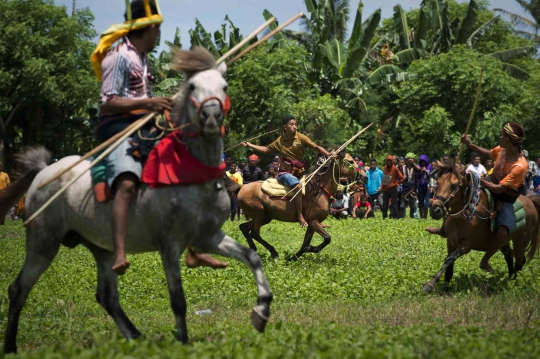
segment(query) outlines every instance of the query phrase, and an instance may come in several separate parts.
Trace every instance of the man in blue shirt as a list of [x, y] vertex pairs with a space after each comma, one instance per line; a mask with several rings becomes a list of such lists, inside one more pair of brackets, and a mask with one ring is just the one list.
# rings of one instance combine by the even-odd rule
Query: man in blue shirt
[[373, 211], [375, 210], [375, 199], [378, 203], [382, 203], [380, 196], [381, 184], [382, 186], [383, 173], [377, 166], [377, 162], [375, 159], [371, 159], [370, 164], [370, 168], [367, 172], [368, 181], [367, 186], [367, 190], [369, 197], [369, 202]]

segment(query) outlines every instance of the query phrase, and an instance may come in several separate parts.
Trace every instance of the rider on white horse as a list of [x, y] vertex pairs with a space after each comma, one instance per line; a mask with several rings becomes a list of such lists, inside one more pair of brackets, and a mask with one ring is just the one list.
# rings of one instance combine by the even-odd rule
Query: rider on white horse
[[[167, 97], [153, 98], [150, 84], [151, 74], [148, 68], [147, 54], [153, 50], [160, 35], [160, 26], [159, 22], [129, 32], [117, 46], [109, 49], [101, 64], [102, 78], [100, 98], [100, 119], [95, 131], [97, 139], [101, 142], [105, 141], [123, 130], [150, 111], [159, 113], [172, 110], [172, 99]], [[105, 158], [107, 183], [114, 197], [112, 222], [115, 258], [113, 270], [119, 274], [124, 274], [130, 265], [125, 253], [125, 244], [128, 227], [128, 213], [131, 200], [136, 194], [142, 171], [142, 163], [127, 152], [131, 147], [131, 138], [128, 138]], [[202, 265], [217, 268], [225, 267], [226, 263], [218, 261], [208, 255], [199, 255], [190, 248], [186, 261], [188, 265], [193, 267]], [[133, 0], [131, 4], [131, 20], [148, 17], [146, 5], [150, 6], [152, 14], [159, 14], [154, 1]]]
[[[301, 176], [305, 170], [304, 152], [307, 147], [315, 149], [321, 154], [327, 157], [333, 155], [321, 147], [316, 144], [306, 136], [297, 132], [297, 120], [292, 116], [287, 115], [283, 119], [283, 134], [276, 140], [268, 146], [260, 146], [254, 145], [249, 142], [242, 142], [242, 144], [264, 154], [275, 152], [279, 152], [281, 155], [278, 173], [278, 182], [287, 187], [294, 188], [299, 192], [301, 189], [300, 182], [297, 176]], [[309, 226], [302, 215], [302, 196], [296, 196], [294, 200], [296, 210], [299, 222], [302, 228]]]

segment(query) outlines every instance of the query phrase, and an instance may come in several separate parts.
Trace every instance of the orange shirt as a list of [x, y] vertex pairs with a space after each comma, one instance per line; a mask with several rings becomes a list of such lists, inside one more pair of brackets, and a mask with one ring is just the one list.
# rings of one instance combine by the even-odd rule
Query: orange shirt
[[517, 161], [512, 162], [506, 161], [505, 150], [499, 146], [497, 146], [490, 151], [490, 156], [494, 162], [493, 175], [497, 181], [498, 180], [501, 185], [517, 190], [520, 186], [524, 184], [525, 178], [528, 171], [528, 163], [524, 156], [521, 155]]
[[0, 171], [0, 190], [2, 190], [6, 188], [9, 183], [10, 185], [10, 179], [7, 173]]

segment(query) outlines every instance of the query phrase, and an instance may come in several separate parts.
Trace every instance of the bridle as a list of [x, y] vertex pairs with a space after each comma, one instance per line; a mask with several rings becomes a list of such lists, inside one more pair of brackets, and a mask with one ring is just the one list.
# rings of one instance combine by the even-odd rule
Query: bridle
[[[227, 115], [230, 109], [231, 105], [230, 97], [226, 94], [225, 101], [223, 101], [219, 98], [217, 96], [213, 96], [206, 98], [199, 103], [192, 95], [189, 95], [189, 99], [194, 106], [197, 111], [197, 116], [199, 120], [199, 123], [190, 122], [184, 126], [187, 127], [192, 125], [198, 127], [197, 131], [193, 132], [184, 132], [179, 130], [175, 132], [175, 136], [179, 141], [178, 136], [181, 135], [187, 137], [195, 137], [204, 136], [204, 132], [202, 129], [203, 122], [201, 114], [204, 109], [204, 105], [208, 102], [214, 100], [218, 102], [221, 109], [223, 113], [223, 118]], [[225, 137], [225, 127], [222, 125], [220, 129], [220, 137]]]
[[481, 184], [479, 175], [475, 172], [470, 172], [471, 179], [468, 183], [464, 193], [469, 192], [469, 196], [464, 202], [463, 208], [459, 211], [455, 213], [451, 213], [451, 209], [448, 204], [463, 187], [463, 177], [460, 178], [460, 181], [455, 190], [446, 198], [442, 196], [439, 196], [435, 193], [434, 199], [429, 200], [432, 206], [440, 206], [444, 212], [444, 218], [449, 217], [456, 217], [461, 215], [465, 219], [470, 219], [475, 215], [480, 219], [487, 219], [491, 217], [483, 217], [479, 216], [476, 210], [479, 205], [485, 209], [489, 214], [489, 210], [479, 203], [480, 197], [480, 190]]

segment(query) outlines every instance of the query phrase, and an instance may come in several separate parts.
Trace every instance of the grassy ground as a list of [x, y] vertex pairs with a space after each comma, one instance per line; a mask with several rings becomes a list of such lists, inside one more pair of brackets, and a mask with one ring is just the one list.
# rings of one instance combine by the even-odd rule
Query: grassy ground
[[[367, 221], [328, 221], [333, 241], [321, 254], [308, 254], [295, 263], [283, 259], [294, 253], [301, 243], [303, 231], [293, 224], [273, 223], [263, 228], [262, 236], [275, 246], [282, 258], [273, 261], [263, 248], [259, 250], [274, 297], [271, 320], [264, 335], [257, 334], [250, 326], [249, 313], [256, 300], [256, 291], [251, 273], [241, 264], [234, 262], [224, 271], [182, 268], [188, 304], [188, 323], [191, 344], [186, 347], [174, 342], [174, 322], [159, 256], [155, 253], [133, 256], [131, 269], [120, 281], [121, 302], [128, 315], [144, 335], [144, 339], [128, 342], [121, 338], [114, 324], [94, 299], [96, 284], [95, 266], [91, 255], [82, 247], [71, 250], [64, 248], [33, 290], [23, 312], [19, 330], [20, 357], [139, 358], [178, 358], [192, 355], [201, 358], [338, 358], [343, 357], [366, 358], [538, 358], [540, 351], [540, 298], [539, 259], [530, 262], [515, 281], [508, 280], [502, 254], [496, 255], [491, 262], [497, 274], [490, 276], [477, 268], [481, 253], [473, 253], [457, 260], [450, 295], [425, 295], [420, 288], [441, 266], [445, 255], [445, 242], [424, 232], [425, 227], [437, 222], [415, 220], [387, 221], [378, 219]], [[4, 337], [8, 309], [7, 288], [16, 276], [24, 260], [24, 233], [20, 222], [8, 222], [0, 230], [0, 339]], [[228, 234], [245, 244], [236, 222], [224, 226]], [[195, 310], [212, 309], [212, 314], [196, 315]]]

